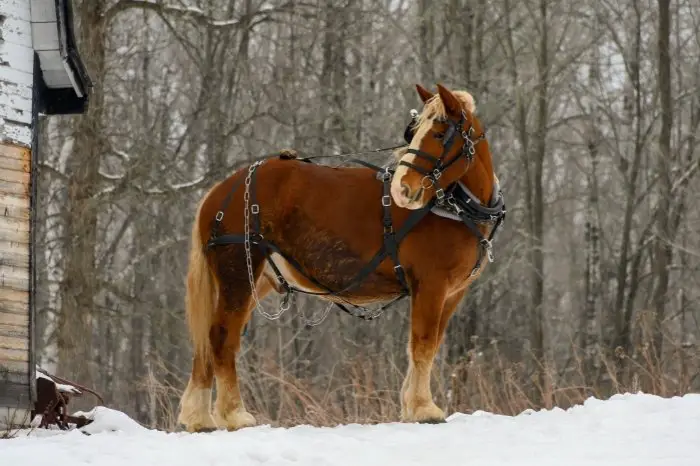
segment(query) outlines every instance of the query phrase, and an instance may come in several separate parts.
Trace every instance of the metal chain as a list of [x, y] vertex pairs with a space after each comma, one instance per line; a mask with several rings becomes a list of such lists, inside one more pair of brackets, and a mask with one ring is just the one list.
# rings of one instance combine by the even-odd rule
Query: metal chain
[[275, 320], [280, 318], [290, 306], [280, 306], [278, 312], [274, 314], [269, 313], [263, 309], [260, 303], [256, 288], [252, 262], [252, 258], [250, 242], [250, 213], [252, 208], [256, 209], [256, 215], [259, 211], [259, 204], [250, 205], [250, 185], [252, 180], [252, 176], [256, 168], [264, 162], [262, 160], [254, 163], [250, 166], [245, 180], [244, 203], [244, 244], [249, 282], [251, 290], [251, 294], [255, 303], [256, 310], [266, 318], [270, 320]]
[[304, 320], [304, 324], [307, 328], [311, 328], [319, 325], [325, 320], [334, 304], [333, 302], [330, 302], [320, 316], [312, 320], [307, 318], [304, 312], [303, 316]]

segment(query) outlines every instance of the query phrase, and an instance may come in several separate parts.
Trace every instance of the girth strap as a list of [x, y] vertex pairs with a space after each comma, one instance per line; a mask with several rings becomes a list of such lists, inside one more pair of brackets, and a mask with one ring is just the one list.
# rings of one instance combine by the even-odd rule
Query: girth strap
[[[387, 256], [391, 256], [386, 244], [382, 245], [372, 258], [362, 267], [353, 280], [342, 289], [334, 291], [321, 283], [314, 277], [307, 275], [300, 263], [292, 257], [286, 254], [272, 242], [265, 239], [258, 233], [254, 233], [250, 241], [263, 249], [276, 253], [283, 258], [301, 274], [315, 285], [327, 291], [319, 292], [303, 291], [304, 293], [314, 295], [335, 295], [346, 292], [359, 284], [371, 274]], [[399, 230], [391, 235], [395, 245], [399, 243], [423, 217], [429, 212], [433, 205], [432, 201], [424, 207], [413, 211]], [[207, 249], [218, 245], [243, 244], [244, 240], [244, 234], [225, 234], [210, 239], [206, 245]], [[402, 286], [407, 288], [403, 269], [400, 265], [394, 269], [397, 275], [401, 274]], [[292, 286], [287, 285], [295, 291], [301, 291]], [[277, 273], [276, 265], [273, 270]]]

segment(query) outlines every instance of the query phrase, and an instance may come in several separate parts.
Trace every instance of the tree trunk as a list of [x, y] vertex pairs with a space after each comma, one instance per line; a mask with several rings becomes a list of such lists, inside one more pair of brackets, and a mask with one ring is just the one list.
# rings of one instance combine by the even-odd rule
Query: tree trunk
[[98, 171], [101, 157], [105, 150], [102, 125], [103, 95], [100, 88], [105, 72], [105, 36], [101, 17], [105, 6], [101, 0], [82, 1], [76, 11], [80, 16], [80, 43], [81, 51], [95, 87], [90, 97], [90, 104], [85, 114], [78, 117], [74, 133], [74, 146], [66, 165], [69, 176], [67, 193], [66, 224], [66, 264], [63, 282], [61, 286], [61, 309], [58, 321], [58, 371], [63, 377], [72, 378], [78, 382], [90, 386], [94, 384], [95, 369], [92, 365], [93, 319], [97, 314], [94, 309], [99, 276], [95, 261], [99, 207], [94, 198], [99, 186], [100, 178]]
[[670, 39], [670, 0], [658, 0], [659, 11], [658, 26], [658, 87], [661, 109], [661, 122], [657, 168], [659, 199], [657, 213], [654, 272], [656, 279], [656, 286], [653, 298], [655, 317], [653, 333], [653, 351], [657, 362], [661, 361], [663, 338], [663, 332], [662, 327], [666, 312], [666, 303], [668, 299], [669, 269], [672, 259], [672, 252], [671, 243], [673, 235], [670, 230], [671, 170], [672, 163], [671, 146], [672, 115]]
[[543, 245], [544, 223], [543, 167], [546, 151], [546, 145], [548, 118], [548, 82], [549, 78], [548, 37], [547, 0], [540, 0], [541, 31], [539, 48], [538, 67], [536, 135], [533, 154], [534, 164], [532, 176], [532, 184], [531, 239], [532, 281], [531, 328], [533, 357], [538, 368], [538, 375], [543, 405], [549, 409], [551, 402], [547, 381], [545, 364], [544, 331], [543, 325], [544, 315], [543, 311], [544, 297], [544, 258]]

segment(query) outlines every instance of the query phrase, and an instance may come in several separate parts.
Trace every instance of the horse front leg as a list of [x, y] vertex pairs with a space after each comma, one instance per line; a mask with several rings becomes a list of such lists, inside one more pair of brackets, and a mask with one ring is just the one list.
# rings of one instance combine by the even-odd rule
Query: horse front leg
[[411, 331], [408, 346], [409, 368], [401, 390], [402, 421], [407, 422], [435, 423], [444, 422], [446, 414], [434, 403], [430, 385], [431, 373], [433, 362], [443, 338], [448, 321], [463, 296], [463, 291], [446, 297], [445, 291], [429, 290], [421, 287], [420, 291], [413, 297], [411, 309]]

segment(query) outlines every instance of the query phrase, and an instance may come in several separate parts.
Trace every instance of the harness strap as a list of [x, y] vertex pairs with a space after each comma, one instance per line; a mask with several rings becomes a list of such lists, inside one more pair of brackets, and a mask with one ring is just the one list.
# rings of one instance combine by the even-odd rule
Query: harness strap
[[[315, 278], [306, 274], [303, 269], [302, 265], [294, 258], [286, 254], [277, 246], [273, 242], [266, 240], [259, 234], [250, 242], [280, 255], [302, 275], [317, 286], [327, 291], [325, 292], [316, 292], [300, 290], [291, 285], [287, 284], [291, 290], [298, 291], [313, 295], [336, 295], [347, 291], [354, 287], [362, 281], [390, 254], [387, 250], [386, 245], [383, 245], [358, 273], [352, 281], [341, 290], [334, 291], [321, 283]], [[393, 238], [396, 243], [400, 242], [419, 221], [429, 212], [432, 207], [432, 202], [425, 207], [413, 211], [399, 231], [393, 234]], [[244, 242], [244, 235], [240, 234], [225, 234], [210, 239], [207, 243], [207, 248], [219, 245], [239, 244]], [[403, 274], [403, 268], [401, 267], [401, 274]], [[405, 274], [403, 280], [405, 285]]]
[[213, 239], [217, 234], [224, 216], [224, 212], [230, 203], [234, 193], [241, 185], [245, 179], [245, 177], [240, 177], [233, 185], [224, 199], [221, 208], [217, 213], [215, 217], [214, 224], [212, 227], [210, 235]]
[[288, 302], [289, 296], [292, 292], [292, 288], [284, 277], [279, 269], [272, 259], [267, 250], [270, 243], [264, 240], [261, 230], [260, 211], [260, 207], [257, 201], [256, 191], [255, 186], [256, 186], [257, 170], [254, 170], [251, 176], [250, 192], [251, 202], [251, 213], [253, 217], [253, 232], [254, 240], [251, 240], [252, 243], [257, 245], [275, 274], [277, 279], [286, 292], [285, 301], [285, 305]]
[[[299, 262], [286, 254], [274, 243], [265, 239], [261, 231], [260, 210], [256, 195], [257, 170], [252, 170], [249, 191], [250, 201], [250, 213], [252, 217], [252, 231], [250, 242], [258, 247], [275, 274], [277, 279], [286, 292], [285, 304], [293, 291], [301, 292], [312, 295], [331, 295], [342, 299], [338, 295], [358, 285], [368, 277], [387, 256], [395, 263], [394, 270], [402, 289], [401, 295], [379, 309], [379, 313], [409, 293], [405, 272], [399, 261], [398, 254], [398, 243], [432, 208], [433, 202], [413, 212], [399, 231], [394, 231], [391, 213], [391, 199], [390, 190], [391, 172], [370, 163], [357, 159], [350, 160], [382, 174], [383, 190], [382, 202], [383, 214], [384, 243], [372, 258], [342, 290], [334, 291], [321, 283], [314, 277], [306, 273]], [[245, 235], [235, 234], [216, 235], [223, 218], [223, 212], [230, 202], [234, 193], [241, 184], [240, 180], [234, 184], [222, 203], [222, 208], [217, 214], [211, 236], [206, 245], [207, 249], [217, 245], [240, 244], [245, 242]], [[289, 284], [272, 259], [271, 253], [278, 253], [303, 276], [325, 292], [313, 292], [299, 289]], [[348, 314], [368, 320], [375, 318], [377, 314], [359, 314], [351, 311], [336, 301], [335, 305]], [[360, 306], [349, 303], [352, 307], [364, 309]]]
[[401, 285], [403, 294], [407, 294], [409, 291], [405, 276], [405, 272], [399, 260], [398, 253], [398, 244], [392, 223], [391, 206], [392, 202], [390, 193], [391, 185], [390, 185], [392, 176], [388, 169], [382, 173], [383, 191], [382, 201], [383, 213], [383, 234], [384, 244], [387, 253], [394, 263], [394, 271]]

